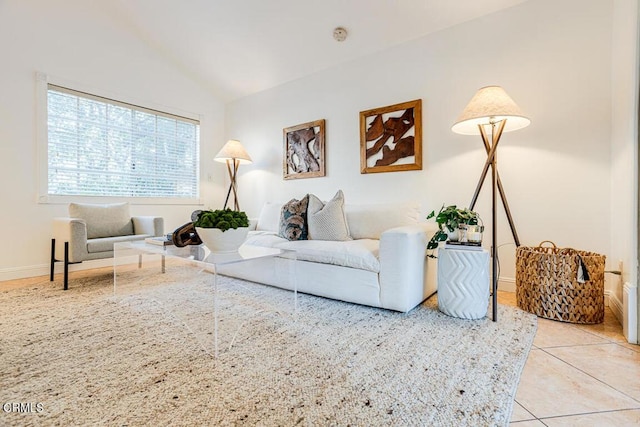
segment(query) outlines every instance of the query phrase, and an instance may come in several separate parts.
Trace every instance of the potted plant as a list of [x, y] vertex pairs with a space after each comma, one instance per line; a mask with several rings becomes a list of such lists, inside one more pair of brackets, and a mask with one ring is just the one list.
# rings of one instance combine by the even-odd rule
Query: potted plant
[[451, 205], [446, 207], [443, 205], [437, 215], [433, 211], [427, 215], [426, 219], [430, 219], [434, 217], [439, 229], [427, 244], [427, 249], [436, 249], [439, 242], [444, 241], [448, 239], [454, 241], [458, 241], [458, 231], [461, 225], [477, 225], [479, 218], [477, 213], [466, 208], [459, 208], [455, 205]]
[[245, 212], [241, 211], [235, 211], [228, 208], [221, 210], [204, 210], [199, 213], [194, 221], [194, 225], [198, 235], [207, 247], [213, 252], [236, 252], [245, 240], [249, 230], [249, 221]]

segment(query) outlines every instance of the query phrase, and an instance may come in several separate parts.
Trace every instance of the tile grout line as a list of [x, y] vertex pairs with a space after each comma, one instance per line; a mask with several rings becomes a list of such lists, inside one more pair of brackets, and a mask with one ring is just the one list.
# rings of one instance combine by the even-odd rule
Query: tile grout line
[[[571, 324], [571, 326], [580, 331], [585, 332], [592, 335], [606, 340], [612, 342], [617, 342], [619, 341], [614, 341], [609, 337], [608, 336], [599, 334], [592, 331], [587, 327], [585, 327], [590, 325], [586, 324], [581, 325], [577, 324]], [[618, 323], [620, 327], [620, 329], [622, 329], [622, 325]], [[602, 323], [604, 324], [604, 319]]]
[[[604, 342], [596, 343], [568, 345], [551, 346], [545, 347], [532, 345], [532, 350], [537, 349], [542, 351], [576, 370], [593, 378], [611, 389], [620, 393], [634, 401], [639, 401], [613, 386], [587, 373], [561, 358], [549, 353], [546, 349], [589, 346], [600, 345], [608, 345], [613, 344], [620, 347], [625, 348], [631, 351], [636, 351], [635, 349], [629, 348], [621, 341], [617, 341], [611, 338], [611, 336], [604, 334], [600, 334], [574, 324], [562, 322], [568, 329], [583, 332], [600, 339]], [[581, 414], [560, 415], [541, 418], [537, 416], [516, 399], [513, 400], [533, 418], [510, 422], [515, 426], [521, 423], [533, 421], [537, 421], [542, 425], [549, 426], [544, 420], [549, 419], [576, 416], [580, 416]], [[630, 408], [628, 409], [621, 409], [600, 411], [585, 414], [593, 414], [613, 412], [620, 412], [636, 410], [636, 408]]]
[[513, 422], [514, 423], [525, 422], [527, 421], [538, 420], [540, 419], [536, 416], [521, 403], [516, 399], [514, 397], [514, 402], [516, 403], [524, 409], [533, 419], [529, 419], [517, 421]]
[[[638, 353], [640, 353], [640, 345], [629, 343], [624, 343], [616, 342], [615, 344], [621, 347], [632, 351]], [[638, 347], [638, 349], [636, 349], [628, 347], [628, 345], [632, 345], [636, 347]]]
[[591, 415], [622, 412], [635, 411], [640, 410], [640, 407], [638, 408], [620, 409], [589, 412], [581, 413], [580, 414], [564, 415], [544, 417], [544, 418], [538, 420], [544, 423], [544, 420], [560, 419], [563, 418], [578, 416]]
[[[540, 349], [550, 356], [560, 361], [578, 371], [601, 383], [605, 385], [613, 390], [618, 392], [638, 403], [639, 406], [636, 408], [626, 408], [629, 409], [640, 409], [640, 401], [632, 396], [629, 395], [625, 392], [595, 377], [589, 373], [581, 369], [566, 361], [561, 358], [550, 353], [544, 349]], [[607, 343], [609, 344], [602, 343], [601, 345], [610, 345], [616, 343]], [[574, 415], [580, 415], [579, 413]]]
[[[615, 344], [619, 345], [619, 343], [611, 341], [606, 341], [608, 342], [594, 343], [579, 344], [565, 345], [552, 345], [543, 347], [539, 347], [537, 348], [542, 350], [546, 349], [566, 348], [577, 347], [585, 347], [592, 346], [607, 345], [611, 345]], [[634, 350], [630, 349], [628, 349], [632, 351]]]

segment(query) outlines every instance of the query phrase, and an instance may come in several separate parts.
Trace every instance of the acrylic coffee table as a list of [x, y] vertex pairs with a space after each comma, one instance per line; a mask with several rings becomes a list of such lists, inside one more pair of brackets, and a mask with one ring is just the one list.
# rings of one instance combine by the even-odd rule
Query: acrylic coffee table
[[294, 317], [297, 311], [297, 284], [295, 271], [296, 263], [296, 253], [292, 250], [270, 248], [244, 244], [235, 253], [211, 253], [204, 245], [179, 248], [173, 245], [161, 246], [138, 241], [117, 243], [114, 246], [114, 296], [125, 277], [125, 271], [130, 271], [132, 262], [138, 261], [138, 269], [141, 269], [151, 256], [153, 265], [151, 271], [165, 273], [168, 265], [180, 264], [192, 266], [200, 272], [210, 272], [214, 314], [214, 356], [218, 358], [219, 346], [219, 321], [220, 311], [219, 302], [220, 298], [218, 281], [219, 269], [233, 264], [246, 263], [256, 260], [275, 257], [285, 260], [289, 285], [292, 289], [290, 312]]

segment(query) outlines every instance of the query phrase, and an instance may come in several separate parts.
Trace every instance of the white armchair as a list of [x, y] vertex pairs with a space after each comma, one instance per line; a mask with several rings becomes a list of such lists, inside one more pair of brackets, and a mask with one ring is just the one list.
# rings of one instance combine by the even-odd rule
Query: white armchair
[[[70, 203], [69, 208], [69, 217], [63, 218], [53, 218], [53, 236], [51, 244], [50, 281], [54, 281], [54, 270], [55, 262], [64, 262], [64, 290], [68, 290], [68, 265], [89, 260], [113, 257], [113, 243], [132, 241], [163, 235], [163, 217], [147, 216], [130, 217], [129, 203], [105, 204], [86, 204]], [[56, 259], [56, 253], [63, 254], [63, 259]]]

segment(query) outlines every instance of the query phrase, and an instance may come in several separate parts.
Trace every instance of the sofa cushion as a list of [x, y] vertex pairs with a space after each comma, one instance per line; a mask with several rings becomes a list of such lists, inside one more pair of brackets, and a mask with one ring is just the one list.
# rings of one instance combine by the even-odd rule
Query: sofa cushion
[[90, 204], [70, 203], [69, 208], [69, 213], [70, 217], [83, 219], [87, 227], [87, 239], [106, 237], [134, 235], [131, 217], [129, 210], [129, 203], [125, 203], [105, 204]]
[[351, 238], [344, 209], [344, 194], [340, 189], [331, 201], [324, 203], [316, 196], [312, 194], [309, 195], [309, 203], [307, 213], [308, 229], [309, 239], [318, 240], [341, 241], [351, 240]]
[[277, 233], [269, 231], [250, 231], [244, 243], [246, 244], [264, 247], [274, 247], [281, 243], [286, 243], [288, 240], [281, 237], [277, 235]]
[[139, 235], [133, 235], [99, 238], [91, 239], [87, 241], [87, 253], [93, 253], [106, 252], [113, 251], [113, 245], [116, 243], [143, 240], [148, 237], [154, 237], [147, 234], [141, 234]]
[[376, 204], [366, 205], [346, 205], [345, 210], [348, 226], [352, 239], [360, 239], [364, 238], [373, 239], [380, 239], [382, 232], [389, 229], [402, 226], [411, 225], [418, 223], [419, 209], [419, 202], [407, 202], [403, 203]]
[[307, 240], [308, 236], [307, 223], [307, 212], [309, 197], [307, 194], [302, 200], [293, 199], [283, 205], [281, 211], [279, 230], [279, 236], [289, 240]]
[[261, 231], [268, 231], [277, 233], [279, 230], [279, 225], [282, 203], [267, 202], [263, 206], [260, 213], [256, 226], [256, 230]]
[[379, 252], [379, 240], [369, 239], [358, 239], [360, 240], [340, 241], [306, 240], [294, 241], [286, 241], [275, 245], [276, 248], [296, 250], [296, 259], [301, 260], [341, 266], [370, 271], [377, 273], [380, 271]]

